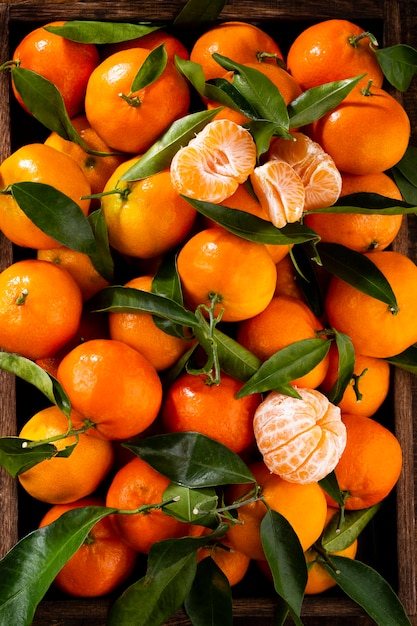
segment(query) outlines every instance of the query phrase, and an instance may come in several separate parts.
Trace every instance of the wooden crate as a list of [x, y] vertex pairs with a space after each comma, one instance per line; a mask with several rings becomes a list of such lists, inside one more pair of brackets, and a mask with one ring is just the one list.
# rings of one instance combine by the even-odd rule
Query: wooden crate
[[[385, 576], [395, 588], [413, 624], [417, 624], [416, 582], [417, 548], [415, 529], [415, 459], [413, 443], [417, 411], [414, 401], [416, 386], [414, 378], [400, 370], [393, 373], [392, 392], [386, 406], [404, 453], [404, 468], [394, 494], [388, 498], [385, 510], [377, 519], [381, 532], [379, 549]], [[221, 14], [222, 20], [236, 19], [254, 21], [273, 34], [282, 45], [283, 51], [297, 32], [313, 21], [341, 17], [362, 25], [376, 34], [381, 44], [387, 46], [402, 42], [417, 47], [417, 0], [363, 0], [359, 2], [344, 0], [333, 2], [326, 0], [300, 1], [296, 3], [291, 0], [230, 0]], [[99, 2], [58, 2], [0, 1], [0, 62], [8, 59], [17, 40], [32, 28], [57, 19], [76, 19], [120, 21], [169, 21], [184, 4], [184, 0], [120, 1], [103, 0]], [[37, 610], [34, 626], [58, 625], [67, 626], [103, 626], [111, 599], [73, 600], [47, 596]], [[339, 592], [305, 599], [302, 615], [306, 626], [365, 625], [372, 623], [357, 606]], [[235, 625], [240, 626], [272, 626], [276, 600], [272, 592], [257, 588], [256, 576], [237, 593], [234, 602]], [[30, 512], [20, 506], [16, 483], [1, 469], [0, 479], [0, 555], [4, 554], [18, 540], [22, 519], [30, 519]], [[31, 124], [27, 116], [14, 127], [13, 107], [8, 76], [4, 71], [0, 76], [0, 160], [4, 159], [19, 143], [33, 140]], [[0, 371], [0, 436], [15, 434], [17, 423], [16, 381], [12, 376]], [[408, 218], [395, 242], [394, 248], [417, 261], [417, 233], [415, 217]], [[411, 118], [413, 142], [417, 147], [417, 82], [415, 79], [408, 92], [400, 97]], [[2, 238], [0, 242], [0, 269], [10, 264], [14, 258], [12, 246]], [[167, 622], [171, 626], [185, 626], [191, 624], [181, 610]]]

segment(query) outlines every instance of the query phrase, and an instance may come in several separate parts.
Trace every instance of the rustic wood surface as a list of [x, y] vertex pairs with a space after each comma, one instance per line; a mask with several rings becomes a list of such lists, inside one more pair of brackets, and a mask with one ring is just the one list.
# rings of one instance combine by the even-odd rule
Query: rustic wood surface
[[[271, 29], [278, 39], [293, 25], [341, 16], [352, 21], [380, 25], [382, 36], [381, 45], [387, 46], [400, 42], [417, 47], [417, 0], [356, 0], [320, 1], [268, 0], [264, 1], [230, 0], [221, 14], [222, 19], [254, 20]], [[413, 625], [417, 626], [416, 575], [417, 562], [416, 519], [415, 503], [417, 494], [415, 477], [416, 459], [416, 417], [416, 399], [417, 381], [404, 372], [395, 372], [391, 404], [395, 419], [395, 429], [404, 452], [404, 471], [396, 489], [396, 495], [397, 537], [389, 537], [398, 554], [398, 588]], [[24, 30], [57, 19], [102, 19], [118, 21], [153, 20], [163, 23], [170, 20], [184, 4], [185, 0], [156, 0], [139, 2], [134, 0], [103, 0], [99, 2], [78, 1], [34, 2], [30, 0], [0, 0], [0, 63], [9, 58], [8, 38], [17, 30]], [[110, 600], [45, 600], [38, 609], [33, 626], [104, 626]], [[369, 626], [375, 622], [365, 616], [356, 605], [344, 598], [313, 597], [308, 599], [303, 610], [303, 621], [306, 626]], [[16, 483], [0, 468], [0, 554], [4, 553], [16, 542], [18, 534], [17, 518], [18, 512]], [[275, 602], [272, 597], [253, 597], [250, 592], [234, 601], [235, 626], [273, 626]], [[0, 376], [0, 436], [12, 434], [16, 426], [15, 387], [13, 377], [2, 372]], [[0, 161], [10, 153], [12, 142], [8, 102], [9, 96], [9, 78], [3, 71], [0, 75]], [[417, 261], [417, 220], [413, 215], [405, 223], [394, 247]], [[404, 104], [412, 122], [412, 141], [417, 147], [417, 78], [405, 95], [396, 94]], [[13, 257], [11, 248], [6, 241], [0, 239], [0, 269], [10, 264]], [[191, 626], [187, 616], [181, 611], [168, 621], [169, 626]]]

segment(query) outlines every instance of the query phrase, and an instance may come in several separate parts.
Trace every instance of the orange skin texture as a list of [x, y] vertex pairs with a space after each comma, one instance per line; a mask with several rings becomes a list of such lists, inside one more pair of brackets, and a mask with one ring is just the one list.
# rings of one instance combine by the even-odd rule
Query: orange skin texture
[[329, 82], [339, 80], [351, 78], [366, 73], [365, 81], [372, 79], [374, 87], [381, 87], [383, 82], [383, 74], [374, 52], [370, 48], [370, 41], [367, 36], [357, 42], [356, 46], [349, 42], [350, 37], [357, 37], [365, 33], [361, 27], [347, 20], [335, 19], [321, 21], [303, 30], [292, 43], [287, 54], [287, 66], [289, 71], [304, 90]]
[[[256, 26], [241, 21], [229, 21], [216, 26], [202, 34], [195, 43], [190, 54], [190, 61], [201, 64], [206, 80], [218, 77], [224, 73], [224, 69], [212, 58], [213, 53], [217, 53], [230, 58], [241, 64], [256, 62], [273, 63], [284, 58], [277, 42], [264, 31]], [[270, 58], [266, 57], [261, 61], [257, 56], [262, 53], [268, 53], [276, 56]]]
[[242, 386], [241, 382], [223, 373], [220, 384], [208, 385], [204, 375], [182, 374], [168, 389], [162, 407], [162, 419], [164, 430], [168, 432], [179, 432], [194, 431], [199, 432], [218, 441], [236, 453], [241, 453], [254, 442], [253, 424], [253, 418], [255, 411], [261, 400], [260, 394], [252, 394], [240, 399], [234, 397]]
[[[256, 316], [239, 323], [237, 333], [237, 341], [263, 361], [271, 357], [274, 353], [295, 342], [305, 339], [316, 338], [320, 332], [324, 330], [322, 324], [307, 305], [299, 299], [291, 296], [275, 296], [264, 310]], [[305, 375], [291, 382], [291, 384], [308, 388], [316, 388], [323, 380], [327, 371], [328, 363], [327, 355], [321, 362]]]
[[81, 291], [69, 273], [54, 264], [34, 259], [26, 259], [8, 266], [0, 275], [0, 344], [3, 350], [16, 353], [34, 360], [52, 356], [74, 336], [80, 323], [83, 303]]
[[[151, 84], [131, 94], [131, 86], [135, 76], [149, 54], [149, 50], [141, 48], [130, 48], [116, 53], [104, 59], [92, 73], [87, 85], [85, 104], [86, 117], [93, 128], [106, 144], [116, 150], [136, 154], [145, 152], [168, 127], [171, 123], [187, 113], [190, 101], [190, 95], [188, 85], [183, 76], [179, 74], [172, 62], [168, 60], [166, 67], [160, 77]], [[119, 95], [122, 94], [138, 98], [138, 103], [131, 104]], [[154, 116], [157, 109], [158, 115]], [[122, 131], [129, 128], [128, 132]]]
[[402, 158], [408, 146], [411, 128], [409, 117], [400, 103], [384, 89], [372, 86], [366, 96], [359, 86], [355, 86], [342, 102], [334, 109], [312, 124], [312, 136], [334, 160], [336, 166], [340, 171], [359, 175], [380, 173], [390, 169]]
[[162, 400], [162, 385], [156, 370], [144, 356], [126, 344], [112, 339], [92, 339], [72, 349], [61, 361], [58, 367], [57, 376], [69, 396], [72, 406], [81, 416], [81, 422], [91, 420], [95, 425], [90, 434], [107, 439], [126, 439], [141, 433], [151, 425], [157, 416]]
[[[124, 342], [139, 351], [150, 361], [157, 371], [165, 370], [173, 365], [192, 345], [192, 341], [170, 335], [161, 330], [155, 323], [151, 314], [144, 313], [113, 312], [109, 314], [109, 328], [111, 338]], [[125, 287], [151, 292], [153, 276], [139, 276], [127, 282]]]
[[113, 44], [104, 45], [103, 58], [111, 55], [118, 51], [136, 47], [143, 48], [150, 50], [154, 49], [164, 43], [168, 58], [172, 61], [174, 61], [176, 55], [183, 59], [187, 60], [190, 57], [188, 51], [182, 42], [176, 37], [162, 29], [158, 29], [147, 34], [132, 40], [124, 41]]
[[[50, 185], [66, 195], [79, 205], [84, 214], [88, 214], [90, 203], [89, 199], [81, 199], [91, 193], [91, 186], [77, 163], [69, 156], [49, 146], [40, 143], [26, 144], [15, 151], [0, 164], [0, 185], [2, 189], [12, 184], [28, 181]], [[10, 194], [0, 195], [0, 227], [8, 239], [19, 246], [38, 249], [57, 247], [61, 244], [38, 228], [24, 213]]]
[[[402, 468], [402, 450], [398, 440], [393, 433], [384, 426], [372, 418], [359, 415], [344, 413], [342, 418], [347, 430], [347, 443], [343, 454], [335, 470], [336, 477], [341, 491], [349, 493], [345, 501], [345, 507], [349, 510], [356, 510], [370, 507], [382, 501], [392, 491], [400, 476]], [[326, 492], [326, 498], [330, 506], [337, 507], [337, 505]]]
[[[266, 501], [272, 509], [282, 514], [292, 526], [298, 537], [302, 546], [303, 550], [307, 550], [322, 533], [326, 519], [327, 504], [323, 492], [317, 483], [303, 484], [290, 483], [271, 473], [261, 461], [248, 466], [258, 482], [262, 487], [262, 494]], [[238, 507], [238, 519], [245, 523], [233, 525], [227, 533], [226, 540], [228, 545], [255, 560], [265, 560], [265, 556], [260, 539], [260, 524], [267, 510], [266, 506], [261, 500], [249, 503]], [[230, 503], [248, 493], [251, 489], [251, 485], [234, 485], [229, 488], [226, 501]]]
[[[271, 256], [263, 244], [254, 243], [238, 237], [220, 228], [210, 228], [199, 232], [185, 243], [178, 255], [178, 270], [182, 284], [185, 300], [193, 310], [202, 303], [210, 307], [210, 294], [218, 294], [221, 300], [215, 307], [216, 316], [224, 308], [222, 321], [237, 321], [251, 317], [262, 311], [269, 303], [273, 296], [276, 280], [276, 268]], [[234, 269], [232, 273], [224, 270], [228, 267]]]
[[[67, 562], [57, 575], [54, 581], [55, 586], [66, 593], [78, 597], [98, 597], [106, 595], [121, 585], [132, 574], [137, 558], [137, 552], [130, 547], [124, 542], [116, 531], [109, 517], [105, 517], [94, 525], [83, 544]], [[39, 529], [52, 523], [67, 511], [88, 506], [105, 506], [105, 502], [101, 498], [90, 496], [68, 504], [57, 504], [50, 508], [40, 522]]]
[[197, 555], [198, 563], [205, 558], [212, 558], [221, 570], [228, 580], [230, 586], [232, 587], [241, 582], [248, 570], [251, 559], [242, 553], [228, 548], [225, 541], [225, 547], [215, 545], [214, 547], [206, 548], [199, 548]]
[[[106, 506], [126, 510], [134, 510], [143, 505], [153, 504], [157, 505], [163, 501], [163, 492], [170, 485], [170, 481], [137, 456], [123, 466], [115, 475], [108, 489], [106, 499]], [[166, 514], [160, 509], [151, 508], [146, 513], [126, 514], [116, 514], [111, 516], [112, 522], [124, 541], [138, 552], [147, 554], [154, 543], [165, 539], [185, 536], [190, 533], [190, 525], [179, 521]]]
[[[40, 27], [33, 30], [25, 36], [15, 49], [12, 60], [19, 62], [19, 67], [34, 71], [54, 84], [62, 95], [67, 112], [70, 118], [81, 112], [84, 107], [84, 99], [87, 82], [92, 72], [99, 63], [99, 55], [97, 47], [92, 44], [84, 44], [71, 41], [59, 35], [46, 31], [44, 27]], [[19, 103], [27, 110], [13, 83], [12, 84], [14, 93]], [[61, 26], [66, 22], [60, 21], [55, 21], [44, 26]]]
[[330, 326], [348, 335], [352, 341], [356, 353], [379, 358], [385, 358], [399, 354], [417, 341], [417, 330], [415, 322], [417, 311], [417, 267], [410, 258], [398, 252], [385, 250], [368, 253], [364, 255], [373, 262], [389, 282], [397, 301], [398, 312], [392, 311], [388, 305], [359, 291], [336, 277], [331, 278], [325, 301], [325, 310]]
[[104, 193], [117, 189], [121, 192], [108, 195], [102, 197], [102, 209], [108, 230], [110, 244], [121, 253], [136, 258], [152, 259], [166, 253], [182, 242], [193, 226], [196, 215], [195, 209], [179, 195], [172, 185], [169, 172], [164, 170], [148, 178], [132, 182], [119, 181], [120, 177], [138, 161], [138, 157], [133, 157], [117, 168], [104, 187]]
[[[19, 481], [22, 487], [33, 497], [39, 500], [53, 504], [59, 504], [68, 503], [93, 493], [107, 476], [113, 464], [114, 458], [114, 452], [111, 442], [98, 439], [82, 432], [78, 437], [78, 442], [75, 436], [71, 436], [55, 441], [54, 445], [59, 450], [76, 443], [75, 447], [69, 457], [55, 457], [45, 460], [19, 475]], [[21, 430], [19, 437], [30, 440], [38, 441], [68, 432], [68, 418], [54, 405], [40, 411], [30, 418]], [[72, 411], [71, 418], [75, 420], [77, 416]]]

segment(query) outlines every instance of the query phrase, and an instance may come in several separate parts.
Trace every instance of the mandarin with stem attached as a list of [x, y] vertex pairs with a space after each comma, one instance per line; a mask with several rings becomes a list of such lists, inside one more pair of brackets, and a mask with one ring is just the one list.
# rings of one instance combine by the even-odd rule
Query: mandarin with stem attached
[[[114, 452], [111, 442], [92, 437], [87, 432], [66, 436], [69, 428], [69, 421], [62, 411], [56, 406], [51, 406], [38, 412], [29, 419], [18, 434], [20, 438], [36, 442], [55, 437], [62, 437], [53, 442], [58, 451], [75, 444], [74, 448], [68, 457], [60, 457], [56, 456], [42, 461], [19, 475], [19, 482], [26, 492], [36, 499], [53, 504], [72, 502], [93, 493], [109, 473], [114, 461]], [[70, 417], [74, 425], [77, 417], [73, 411]]]
[[[91, 126], [106, 144], [115, 150], [135, 154], [144, 153], [173, 122], [187, 114], [190, 102], [190, 94], [188, 85], [185, 79], [177, 70], [172, 62], [168, 60], [162, 74], [152, 82], [137, 90], [133, 90], [135, 77], [151, 52], [144, 48], [130, 48], [115, 53], [102, 61], [92, 73], [87, 84], [85, 100], [85, 114]], [[123, 129], [129, 128], [128, 133]]]
[[143, 179], [130, 181], [121, 179], [141, 158], [135, 157], [120, 165], [105, 184], [101, 205], [108, 231], [110, 245], [123, 255], [139, 258], [152, 259], [173, 249], [187, 236], [195, 221], [196, 211], [189, 203], [180, 196], [173, 186], [168, 169]]
[[[185, 243], [178, 254], [178, 269], [185, 300], [190, 308], [196, 309], [200, 304], [210, 308], [215, 298], [214, 314], [218, 315], [222, 310], [222, 321], [238, 321], [252, 317], [266, 308], [273, 296], [276, 280], [276, 267], [270, 254], [264, 245], [245, 240], [221, 228], [214, 227], [200, 231]], [[228, 267], [232, 271], [224, 271]]]
[[133, 348], [122, 342], [110, 339], [92, 339], [77, 346], [64, 356], [58, 367], [57, 377], [63, 386], [75, 411], [79, 414], [80, 418], [76, 423], [81, 425], [87, 421], [95, 423], [89, 435], [115, 440], [129, 438], [141, 433], [150, 426], [157, 416], [162, 400], [162, 385], [156, 370], [144, 356]]
[[227, 542], [224, 544], [220, 543], [213, 546], [200, 548], [197, 553], [197, 560], [199, 562], [205, 558], [211, 558], [221, 570], [226, 577], [231, 587], [236, 585], [242, 581], [248, 570], [251, 559], [246, 555], [241, 552], [232, 549], [227, 546]]
[[403, 254], [390, 250], [367, 252], [364, 256], [371, 261], [382, 273], [390, 285], [396, 300], [396, 305], [390, 305], [355, 288], [336, 276], [331, 278], [327, 291], [325, 302], [325, 311], [330, 325], [337, 330], [349, 336], [357, 354], [381, 358], [387, 358], [399, 354], [417, 342], [417, 328], [415, 323], [417, 312], [417, 266], [410, 258]]
[[[54, 33], [48, 31], [45, 27], [55, 27], [62, 26], [66, 23], [62, 21], [55, 21], [30, 31], [17, 46], [13, 55], [13, 61], [20, 67], [35, 72], [53, 83], [58, 89], [62, 97], [69, 117], [73, 117], [83, 111], [85, 93], [88, 80], [92, 72], [99, 63], [100, 59], [97, 47], [93, 44], [76, 42]], [[27, 110], [26, 106], [12, 81], [13, 89], [18, 102]]]
[[330, 82], [351, 78], [363, 74], [367, 74], [365, 80], [372, 79], [375, 86], [381, 87], [383, 82], [383, 73], [374, 50], [370, 44], [377, 45], [374, 36], [358, 25], [347, 20], [337, 18], [321, 21], [306, 28], [296, 37], [290, 46], [287, 56], [287, 66], [289, 71], [304, 90]]
[[213, 54], [216, 53], [230, 58], [234, 61], [241, 64], [250, 63], [266, 63], [279, 64], [284, 59], [281, 50], [277, 42], [267, 33], [262, 29], [252, 24], [240, 21], [231, 21], [216, 25], [199, 36], [192, 48], [190, 54], [190, 60], [202, 66], [206, 81], [221, 76], [224, 72], [223, 68], [213, 59]]
[[[90, 199], [91, 187], [80, 167], [71, 157], [50, 146], [39, 143], [29, 143], [17, 149], [0, 164], [0, 187], [4, 189], [16, 183], [26, 182], [41, 183], [51, 186], [67, 196], [79, 206], [83, 213], [87, 216], [90, 206]], [[35, 249], [56, 247], [63, 245], [44, 232], [27, 217], [11, 194], [7, 193], [0, 195], [0, 228], [9, 240], [16, 245]]]
[[[297, 341], [319, 337], [324, 330], [322, 323], [313, 313], [306, 303], [297, 298], [286, 295], [275, 296], [261, 313], [239, 323], [237, 329], [237, 341], [263, 361], [269, 359], [273, 354]], [[323, 360], [306, 374], [298, 378], [290, 383], [301, 387], [315, 388], [322, 382], [327, 371], [328, 363], [327, 355]]]
[[48, 262], [34, 259], [26, 259], [10, 264], [0, 275], [0, 345], [4, 351], [14, 352], [31, 359], [39, 359], [52, 356], [74, 336], [80, 323], [83, 303], [80, 289], [70, 274], [56, 265]]
[[[374, 419], [366, 416], [344, 413], [342, 418], [347, 434], [347, 440], [345, 449], [335, 469], [335, 474], [340, 490], [345, 495], [344, 504], [347, 510], [356, 510], [371, 507], [386, 498], [395, 486], [401, 474], [403, 458], [401, 446], [396, 436], [386, 427]], [[332, 507], [338, 506], [326, 492], [326, 499]]]
[[256, 410], [261, 400], [260, 394], [252, 394], [239, 399], [235, 397], [243, 383], [223, 372], [219, 384], [210, 384], [204, 375], [196, 375], [189, 373], [184, 373], [175, 380], [166, 391], [161, 412], [163, 428], [168, 432], [183, 432], [192, 431], [199, 432], [218, 441], [236, 453], [241, 453], [254, 442], [253, 419]]
[[[76, 597], [98, 597], [106, 595], [114, 590], [127, 580], [132, 573], [137, 560], [137, 552], [125, 543], [115, 529], [109, 517], [104, 517], [94, 525], [81, 546], [65, 564], [54, 579], [54, 586], [66, 593]], [[88, 496], [71, 503], [63, 504], [56, 504], [47, 511], [41, 520], [38, 528], [42, 528], [52, 523], [65, 513], [72, 510], [91, 506], [105, 506], [105, 501], [96, 496]]]
[[[170, 484], [169, 479], [157, 471], [139, 457], [135, 457], [120, 468], [113, 478], [107, 491], [106, 500], [107, 506], [125, 511], [111, 516], [112, 522], [122, 538], [130, 546], [139, 552], [147, 554], [154, 543], [165, 539], [182, 537], [188, 535], [190, 531], [190, 525], [180, 521], [165, 513], [161, 507], [164, 492]], [[136, 511], [141, 507], [145, 507], [144, 511]]]

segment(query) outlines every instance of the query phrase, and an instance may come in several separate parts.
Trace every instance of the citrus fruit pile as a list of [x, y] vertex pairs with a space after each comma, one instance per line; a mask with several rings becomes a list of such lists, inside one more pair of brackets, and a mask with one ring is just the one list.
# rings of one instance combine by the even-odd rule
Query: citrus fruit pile
[[[391, 247], [409, 213], [417, 211], [398, 175], [405, 160], [412, 158], [410, 119], [384, 76], [376, 39], [356, 24], [335, 18], [306, 27], [284, 52], [271, 34], [247, 22], [215, 22], [186, 43], [167, 26], [55, 21], [28, 33], [0, 69], [9, 71], [15, 100], [43, 131], [45, 141], [18, 146], [0, 165], [0, 229], [19, 254], [0, 274], [0, 365], [41, 392], [45, 407], [23, 419], [19, 432], [0, 439], [0, 462], [29, 497], [41, 503], [42, 519], [33, 519], [33, 529], [0, 562], [0, 620], [28, 624], [51, 584], [70, 596], [97, 597], [124, 590], [109, 610], [108, 624], [131, 624], [130, 615], [142, 607], [135, 624], [159, 625], [183, 605], [192, 623], [213, 612], [222, 626], [232, 619], [231, 587], [261, 572], [299, 624], [303, 598], [338, 585], [378, 623], [410, 624], [391, 585], [361, 560], [361, 534], [377, 513], [383, 524], [384, 505], [401, 475], [403, 458], [387, 404], [392, 367], [416, 370], [417, 265]], [[371, 599], [378, 586], [378, 607]]]

